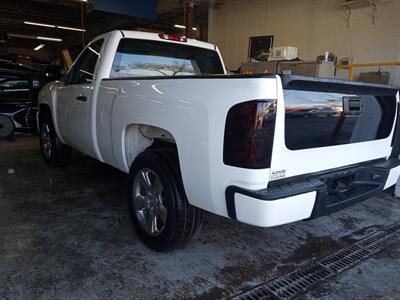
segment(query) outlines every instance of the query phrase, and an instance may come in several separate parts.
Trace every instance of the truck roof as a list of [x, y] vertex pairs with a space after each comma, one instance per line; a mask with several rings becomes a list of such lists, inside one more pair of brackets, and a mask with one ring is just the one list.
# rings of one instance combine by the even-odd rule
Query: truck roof
[[121, 30], [120, 32], [122, 33], [124, 37], [130, 38], [141, 39], [159, 41], [170, 42], [168, 43], [184, 44], [188, 45], [212, 50], [216, 50], [216, 45], [210, 43], [199, 41], [195, 39], [193, 39], [187, 38], [187, 42], [183, 42], [168, 40], [160, 38], [159, 33], [144, 32], [140, 31], [126, 30]]

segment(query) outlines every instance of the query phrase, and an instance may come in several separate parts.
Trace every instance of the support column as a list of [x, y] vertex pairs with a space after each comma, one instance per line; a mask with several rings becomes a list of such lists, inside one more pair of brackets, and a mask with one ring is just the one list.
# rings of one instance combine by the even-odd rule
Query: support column
[[186, 27], [185, 32], [185, 36], [188, 38], [192, 38], [193, 36], [193, 31], [192, 29], [193, 25], [194, 9], [194, 5], [191, 1], [187, 1], [185, 4], [185, 25]]

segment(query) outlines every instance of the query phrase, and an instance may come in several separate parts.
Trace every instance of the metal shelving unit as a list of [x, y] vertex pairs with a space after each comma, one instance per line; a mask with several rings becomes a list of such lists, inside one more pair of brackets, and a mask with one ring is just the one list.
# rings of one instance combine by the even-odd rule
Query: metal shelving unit
[[384, 5], [388, 3], [394, 1], [392, 0], [351, 0], [341, 3], [340, 5], [344, 10], [345, 14], [345, 18], [347, 25], [348, 29], [350, 27], [350, 23], [353, 12], [354, 9], [358, 9], [368, 7], [370, 12], [370, 15], [372, 20], [372, 24], [375, 24], [375, 19], [377, 18], [378, 14], [378, 7], [380, 6], [384, 7]]

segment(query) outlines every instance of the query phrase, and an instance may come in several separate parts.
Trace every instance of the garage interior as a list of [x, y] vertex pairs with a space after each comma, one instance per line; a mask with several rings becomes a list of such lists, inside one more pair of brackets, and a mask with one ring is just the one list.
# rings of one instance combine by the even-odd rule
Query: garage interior
[[[260, 228], [206, 213], [200, 234], [184, 248], [165, 253], [151, 251], [140, 241], [131, 224], [126, 197], [127, 175], [74, 150], [72, 163], [65, 168], [52, 169], [43, 162], [34, 121], [9, 134], [7, 126], [1, 123], [1, 115], [9, 117], [10, 113], [2, 108], [4, 92], [0, 90], [0, 283], [0, 299], [208, 299], [397, 299], [400, 294], [400, 204], [397, 185], [363, 202], [326, 216], [270, 228]], [[132, 30], [182, 35], [214, 44], [219, 48], [227, 70], [232, 74], [255, 74], [278, 73], [331, 78], [400, 86], [400, 0], [285, 0], [160, 0], [156, 1], [52, 0], [0, 0], [0, 75], [6, 77], [10, 65], [25, 68], [23, 72], [43, 75], [25, 103], [17, 103], [26, 115], [35, 111], [35, 96], [45, 82], [62, 78], [78, 55], [94, 37], [113, 30]]]

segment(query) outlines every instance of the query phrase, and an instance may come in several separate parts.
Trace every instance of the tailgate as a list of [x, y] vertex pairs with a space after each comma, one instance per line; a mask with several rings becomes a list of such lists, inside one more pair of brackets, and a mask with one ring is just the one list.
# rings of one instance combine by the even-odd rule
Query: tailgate
[[390, 156], [393, 131], [396, 118], [398, 90], [390, 86], [360, 83], [341, 80], [285, 75], [281, 75], [283, 91], [278, 96], [276, 125], [271, 165], [271, 180], [307, 174], [347, 166]]

